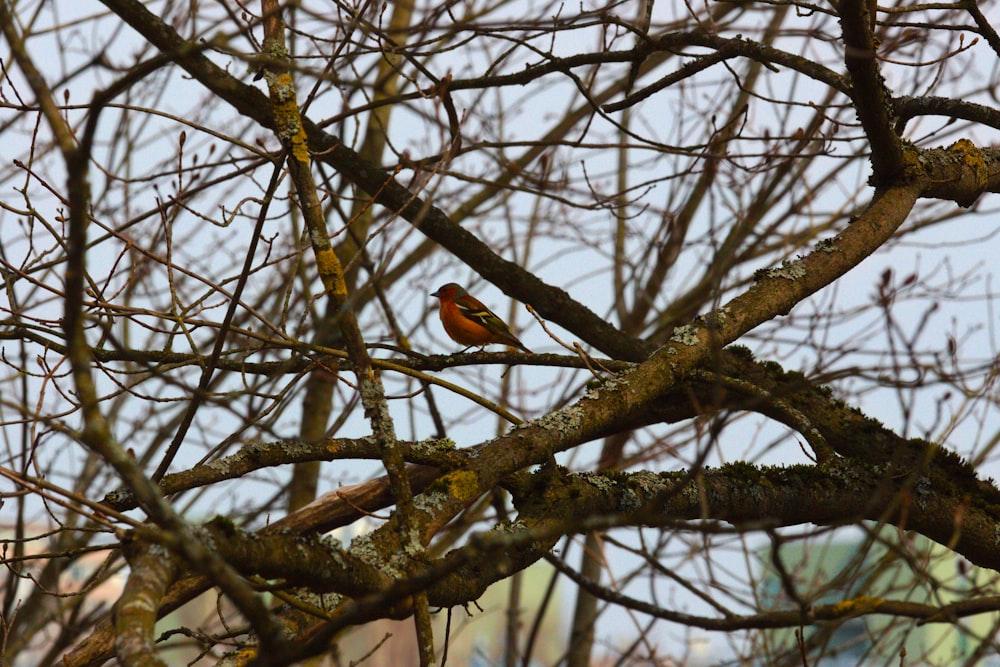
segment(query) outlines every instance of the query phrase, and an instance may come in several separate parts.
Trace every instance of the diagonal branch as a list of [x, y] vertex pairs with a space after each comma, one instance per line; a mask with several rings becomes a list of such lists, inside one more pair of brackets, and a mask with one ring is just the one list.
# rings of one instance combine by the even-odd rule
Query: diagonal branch
[[870, 144], [875, 183], [880, 186], [890, 183], [902, 175], [904, 169], [902, 144], [893, 127], [893, 114], [891, 98], [877, 64], [876, 54], [877, 44], [873, 31], [875, 3], [867, 0], [841, 0], [839, 7], [840, 18], [845, 49], [845, 64], [852, 83], [852, 97], [866, 136]]
[[[625, 337], [606, 320], [573, 299], [563, 290], [549, 286], [517, 265], [498, 256], [490, 247], [468, 231], [453, 223], [444, 212], [412, 193], [377, 165], [370, 163], [326, 133], [307, 118], [303, 118], [303, 126], [309, 141], [310, 151], [377, 200], [383, 206], [397, 212], [424, 233], [475, 269], [481, 275], [520, 301], [531, 304], [541, 315], [573, 331], [589, 344], [615, 358], [637, 360], [646, 357], [647, 347], [640, 341]], [[192, 76], [242, 114], [271, 129], [275, 129], [275, 122], [268, 99], [258, 90], [241, 82], [213, 63], [203, 54], [201, 48], [188, 43], [175, 31], [136, 0], [101, 0], [104, 4], [165, 54], [169, 54]]]

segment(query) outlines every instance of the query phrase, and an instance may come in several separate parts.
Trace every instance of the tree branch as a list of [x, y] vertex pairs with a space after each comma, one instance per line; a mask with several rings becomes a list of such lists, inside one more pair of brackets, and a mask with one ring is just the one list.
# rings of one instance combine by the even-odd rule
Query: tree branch
[[903, 174], [904, 168], [902, 144], [892, 125], [893, 116], [892, 101], [877, 64], [876, 55], [877, 44], [873, 34], [875, 3], [864, 0], [840, 0], [839, 11], [845, 49], [845, 62], [852, 86], [851, 95], [863, 128], [871, 147], [871, 157], [876, 185], [880, 186], [892, 183]]

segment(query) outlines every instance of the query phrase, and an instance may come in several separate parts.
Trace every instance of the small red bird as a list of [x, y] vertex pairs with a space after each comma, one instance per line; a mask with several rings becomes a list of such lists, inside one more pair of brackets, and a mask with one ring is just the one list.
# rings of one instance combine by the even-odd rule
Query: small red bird
[[441, 300], [439, 314], [446, 332], [454, 341], [467, 347], [477, 346], [481, 348], [490, 344], [503, 344], [531, 353], [510, 330], [508, 325], [478, 300], [467, 293], [465, 289], [456, 283], [447, 283], [431, 294]]

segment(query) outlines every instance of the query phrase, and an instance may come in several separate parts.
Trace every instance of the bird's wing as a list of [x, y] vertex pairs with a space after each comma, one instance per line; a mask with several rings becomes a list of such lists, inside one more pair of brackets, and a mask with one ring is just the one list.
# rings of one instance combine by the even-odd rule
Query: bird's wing
[[463, 316], [471, 320], [484, 327], [494, 334], [502, 336], [511, 336], [510, 328], [494, 313], [484, 305], [478, 302], [471, 302], [469, 300], [456, 301], [456, 305]]

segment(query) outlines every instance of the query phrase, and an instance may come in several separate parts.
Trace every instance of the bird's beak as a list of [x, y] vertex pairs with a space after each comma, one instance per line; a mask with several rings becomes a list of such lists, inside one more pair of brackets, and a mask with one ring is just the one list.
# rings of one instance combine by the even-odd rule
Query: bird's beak
[[439, 291], [435, 291], [428, 294], [431, 296], [438, 297], [439, 295]]

